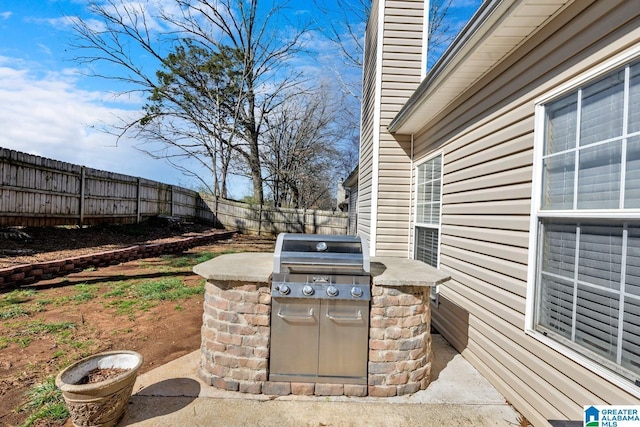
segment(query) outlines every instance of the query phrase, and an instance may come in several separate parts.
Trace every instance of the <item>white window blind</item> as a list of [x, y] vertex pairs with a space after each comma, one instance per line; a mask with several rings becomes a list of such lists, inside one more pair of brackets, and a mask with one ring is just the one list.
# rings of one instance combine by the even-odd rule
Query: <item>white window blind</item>
[[434, 267], [438, 266], [438, 260], [437, 256], [438, 252], [438, 231], [437, 229], [421, 227], [416, 227], [415, 248], [415, 259], [419, 260]]
[[544, 106], [545, 116], [544, 142], [541, 174], [542, 192], [538, 213], [539, 221], [536, 328], [546, 334], [596, 360], [618, 373], [635, 381], [640, 380], [640, 225], [638, 213], [630, 210], [640, 208], [640, 66], [636, 63], [607, 74]]

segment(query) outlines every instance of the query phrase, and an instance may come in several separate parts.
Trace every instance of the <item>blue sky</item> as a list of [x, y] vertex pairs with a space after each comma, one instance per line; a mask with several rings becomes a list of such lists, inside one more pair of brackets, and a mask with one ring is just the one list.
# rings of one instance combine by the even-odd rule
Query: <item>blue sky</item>
[[[86, 0], [0, 0], [0, 147], [13, 149], [58, 160], [192, 188], [198, 184], [173, 170], [163, 160], [154, 160], [134, 148], [135, 141], [123, 139], [117, 142], [115, 137], [99, 130], [128, 112], [139, 110], [143, 100], [135, 96], [115, 96], [121, 88], [107, 81], [85, 76], [80, 65], [71, 61], [74, 52], [70, 50], [69, 44], [73, 37], [67, 16], [87, 17], [85, 9]], [[323, 60], [301, 59], [300, 64], [311, 75], [330, 75], [341, 66], [338, 62], [332, 63], [331, 58], [335, 58], [335, 47], [316, 34], [314, 43], [315, 55]], [[480, 0], [454, 0], [451, 12], [454, 27], [459, 22], [465, 22], [480, 4]], [[316, 11], [312, 0], [298, 0], [291, 3], [291, 14], [307, 14], [321, 24], [326, 24], [326, 17]], [[242, 180], [232, 181], [231, 197], [239, 198], [252, 192]]]

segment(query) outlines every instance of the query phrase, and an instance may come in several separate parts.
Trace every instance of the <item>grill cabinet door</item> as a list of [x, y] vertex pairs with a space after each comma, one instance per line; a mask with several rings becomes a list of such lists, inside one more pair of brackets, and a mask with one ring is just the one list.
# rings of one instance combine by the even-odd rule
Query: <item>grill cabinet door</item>
[[322, 300], [320, 326], [320, 347], [318, 375], [343, 378], [346, 383], [361, 383], [366, 384], [367, 371], [368, 347], [369, 301], [353, 300]]
[[316, 376], [318, 367], [318, 342], [320, 301], [316, 299], [278, 298], [272, 298], [271, 333], [270, 368], [270, 380], [275, 381], [287, 381], [286, 377], [279, 378], [278, 375]]

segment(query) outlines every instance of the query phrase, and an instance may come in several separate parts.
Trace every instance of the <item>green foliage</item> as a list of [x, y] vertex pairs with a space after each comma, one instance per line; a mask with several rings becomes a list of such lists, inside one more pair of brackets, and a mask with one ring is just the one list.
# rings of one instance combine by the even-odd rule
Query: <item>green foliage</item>
[[32, 300], [35, 295], [36, 294], [34, 290], [15, 290], [4, 295], [2, 299], [0, 299], [0, 308], [5, 306], [23, 303]]
[[0, 347], [5, 347], [14, 342], [22, 347], [28, 347], [35, 336], [46, 334], [53, 334], [63, 339], [69, 336], [76, 326], [74, 322], [44, 322], [41, 320], [34, 320], [32, 321], [26, 321], [16, 322], [9, 325], [13, 332], [10, 336], [4, 337], [0, 343]]
[[44, 383], [36, 385], [27, 392], [28, 401], [18, 409], [23, 412], [29, 411], [30, 414], [22, 427], [27, 427], [35, 425], [49, 425], [50, 423], [63, 421], [69, 417], [69, 413], [63, 399], [61, 390], [56, 387], [54, 377], [48, 377]]
[[26, 303], [32, 301], [36, 293], [34, 290], [15, 290], [8, 293], [0, 299], [0, 320], [4, 320], [13, 318], [30, 316], [29, 315], [34, 312], [41, 311], [41, 308], [33, 304], [27, 305], [23, 305]]
[[75, 329], [76, 325], [72, 322], [44, 322], [41, 320], [36, 320], [23, 324], [27, 327], [23, 331], [23, 333], [34, 335], [42, 333], [53, 333], [53, 334], [62, 332], [67, 331], [71, 329]]
[[[174, 301], [188, 298], [195, 295], [202, 295], [204, 291], [204, 279], [198, 286], [186, 286], [183, 280], [179, 277], [162, 277], [162, 278], [140, 281], [116, 282], [112, 284], [113, 289], [103, 294], [102, 297], [112, 300], [104, 302], [105, 307], [115, 308], [118, 315], [128, 315], [132, 320], [137, 310], [145, 311], [155, 306], [161, 301]], [[181, 265], [187, 261], [192, 265], [190, 260], [198, 259], [201, 256], [195, 257], [186, 257], [186, 261], [181, 257], [175, 258], [163, 257], [163, 262]], [[210, 255], [205, 255], [203, 259], [208, 257]]]
[[105, 298], [124, 297], [127, 295], [127, 291], [131, 286], [131, 284], [127, 282], [114, 282], [111, 284], [114, 288], [104, 294], [101, 296]]
[[132, 288], [132, 292], [135, 297], [147, 300], [157, 300], [159, 301], [168, 300], [172, 301], [185, 298], [203, 293], [205, 286], [191, 287], [187, 287], [181, 279], [177, 278], [165, 278], [161, 279], [141, 282]]
[[211, 252], [203, 252], [190, 254], [174, 255], [165, 255], [161, 257], [169, 267], [176, 268], [192, 267], [196, 265], [207, 261], [216, 257], [220, 255], [225, 254], [236, 253], [232, 250], [228, 250], [224, 251], [215, 253]]
[[184, 110], [196, 113], [189, 116], [196, 126], [203, 127], [216, 125], [216, 123], [207, 123], [201, 115], [205, 110], [218, 120], [226, 122], [229, 117], [233, 117], [236, 105], [244, 85], [242, 51], [221, 44], [217, 52], [197, 44], [193, 40], [185, 39], [182, 45], [178, 45], [172, 53], [168, 54], [162, 63], [162, 69], [156, 72], [158, 83], [149, 97], [150, 103], [143, 107], [146, 113], [140, 123], [143, 127], [156, 119], [161, 119], [169, 112], [184, 114]]
[[95, 298], [98, 290], [98, 285], [78, 284], [74, 286], [74, 290], [78, 292], [73, 296], [73, 300], [78, 303], [82, 303]]
[[13, 305], [0, 310], [0, 319], [3, 320], [19, 317], [27, 317], [30, 315], [30, 311], [21, 306]]

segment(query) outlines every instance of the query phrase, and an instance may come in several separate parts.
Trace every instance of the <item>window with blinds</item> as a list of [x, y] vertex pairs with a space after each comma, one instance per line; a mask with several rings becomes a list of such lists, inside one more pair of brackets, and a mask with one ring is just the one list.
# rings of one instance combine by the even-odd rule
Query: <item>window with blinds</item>
[[634, 63], [610, 73], [544, 105], [544, 140], [541, 176], [542, 189], [538, 212], [538, 253], [537, 272], [536, 329], [637, 383], [640, 378], [640, 210], [640, 81], [640, 63]]
[[[414, 239], [414, 259], [422, 261], [434, 267], [438, 267], [438, 260], [442, 179], [442, 155], [439, 155], [417, 166], [416, 203], [416, 221]], [[436, 298], [436, 288], [432, 286], [431, 291], [432, 300]]]

